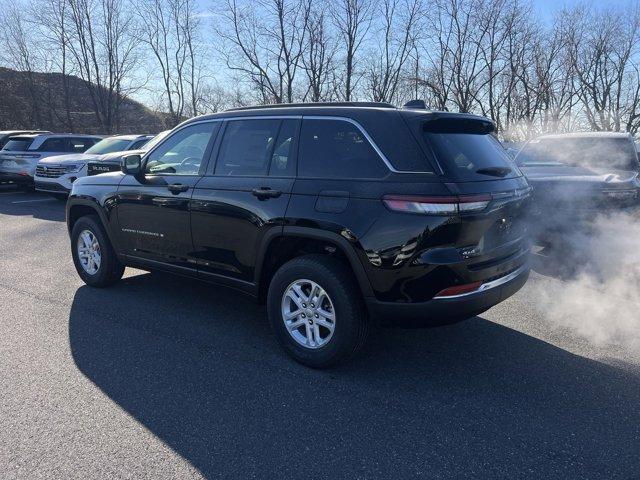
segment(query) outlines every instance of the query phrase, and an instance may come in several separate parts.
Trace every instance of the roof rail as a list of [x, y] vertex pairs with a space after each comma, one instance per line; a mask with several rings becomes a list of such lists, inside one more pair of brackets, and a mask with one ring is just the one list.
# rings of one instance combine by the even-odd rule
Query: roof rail
[[393, 105], [385, 102], [309, 102], [305, 103], [291, 103], [275, 104], [251, 106], [239, 107], [231, 108], [224, 111], [237, 111], [261, 109], [295, 108], [296, 107], [340, 107], [383, 108], [397, 108]]

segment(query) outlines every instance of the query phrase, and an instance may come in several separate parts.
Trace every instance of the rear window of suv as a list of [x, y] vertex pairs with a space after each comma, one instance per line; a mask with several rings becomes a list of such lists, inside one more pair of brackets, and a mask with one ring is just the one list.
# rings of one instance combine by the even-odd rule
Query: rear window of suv
[[424, 122], [422, 131], [426, 142], [430, 145], [447, 176], [459, 181], [477, 181], [520, 176], [519, 170], [500, 143], [491, 133], [493, 128], [487, 121], [459, 118], [447, 118]]
[[3, 150], [10, 151], [27, 151], [34, 140], [31, 138], [10, 138], [7, 142], [3, 148]]

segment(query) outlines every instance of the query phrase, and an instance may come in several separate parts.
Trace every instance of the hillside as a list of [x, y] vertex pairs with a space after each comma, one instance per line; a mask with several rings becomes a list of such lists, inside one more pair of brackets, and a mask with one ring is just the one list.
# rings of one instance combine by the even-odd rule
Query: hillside
[[[55, 73], [22, 72], [0, 67], [0, 130], [15, 129], [30, 129], [35, 128], [61, 132], [94, 133], [102, 134], [107, 133], [98, 120], [88, 89], [79, 77]], [[112, 133], [155, 133], [167, 128], [162, 114], [152, 111], [140, 103], [124, 97], [120, 97], [120, 109], [118, 117], [114, 122]], [[64, 78], [67, 82], [68, 102], [65, 102]]]

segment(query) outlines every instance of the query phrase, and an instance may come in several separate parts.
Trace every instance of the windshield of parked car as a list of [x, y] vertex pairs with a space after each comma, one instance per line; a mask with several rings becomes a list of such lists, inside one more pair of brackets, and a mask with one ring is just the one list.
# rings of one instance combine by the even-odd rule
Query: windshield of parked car
[[132, 140], [114, 137], [115, 138], [107, 138], [100, 141], [91, 147], [92, 148], [87, 149], [85, 153], [90, 154], [96, 154], [100, 155], [114, 152], [125, 151]]
[[469, 121], [464, 119], [460, 120], [453, 119], [442, 122], [426, 122], [423, 129], [425, 137], [436, 155], [446, 174], [456, 180], [466, 181], [487, 180], [491, 178], [503, 178], [519, 176], [520, 174], [515, 164], [498, 141], [491, 133], [493, 129], [492, 124], [475, 120]]
[[33, 140], [32, 138], [24, 137], [14, 137], [10, 138], [2, 149], [6, 151], [27, 151]]
[[576, 138], [564, 137], [566, 138], [549, 138], [535, 139], [528, 143], [518, 155], [516, 160], [519, 165], [525, 167], [566, 166], [601, 167], [635, 171], [639, 168], [636, 150], [632, 141], [627, 138], [584, 137]]
[[141, 147], [141, 150], [146, 151], [144, 152], [149, 151], [154, 147], [171, 132], [171, 130], [167, 130], [160, 133], [154, 137], [146, 143]]

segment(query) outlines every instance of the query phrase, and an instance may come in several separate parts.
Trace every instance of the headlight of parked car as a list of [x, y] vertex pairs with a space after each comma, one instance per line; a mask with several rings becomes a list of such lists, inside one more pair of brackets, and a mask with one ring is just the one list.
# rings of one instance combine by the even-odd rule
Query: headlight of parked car
[[73, 164], [65, 166], [65, 172], [68, 173], [73, 173], [77, 172], [81, 169], [83, 165], [81, 164]]

